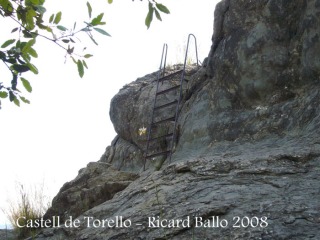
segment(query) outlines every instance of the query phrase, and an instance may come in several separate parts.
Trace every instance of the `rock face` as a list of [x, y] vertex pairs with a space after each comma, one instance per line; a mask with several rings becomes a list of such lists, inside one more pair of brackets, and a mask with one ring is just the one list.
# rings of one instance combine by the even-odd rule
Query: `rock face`
[[138, 175], [133, 173], [117, 171], [110, 164], [102, 163], [95, 163], [93, 162], [88, 164], [86, 168], [80, 170], [78, 175], [74, 180], [63, 185], [59, 192], [59, 194], [53, 199], [52, 204], [53, 207], [48, 210], [44, 217], [44, 218], [48, 218], [51, 216], [59, 216], [62, 221], [66, 220], [70, 216], [77, 217], [83, 212], [108, 200], [112, 199], [115, 194], [116, 193], [125, 189], [130, 183], [138, 178]]
[[[215, 141], [232, 141], [245, 136], [255, 139], [264, 133], [268, 134], [277, 130], [278, 134], [289, 131], [306, 124], [298, 123], [300, 115], [292, 115], [292, 113], [297, 114], [299, 110], [291, 107], [291, 112], [287, 112], [288, 116], [281, 116], [281, 111], [291, 103], [302, 97], [306, 85], [318, 84], [320, 65], [319, 59], [310, 55], [320, 52], [319, 37], [320, 28], [318, 15], [320, 14], [319, 1], [279, 1], [275, 0], [263, 1], [230, 1], [221, 2], [216, 8], [213, 41], [206, 70], [207, 78], [200, 91], [195, 93], [185, 105], [191, 107], [182, 110], [181, 123], [184, 127], [181, 139], [180, 154], [190, 149], [192, 153], [202, 151], [203, 147]], [[290, 125], [286, 118], [294, 118]], [[259, 114], [260, 118], [255, 117]]]
[[[189, 68], [188, 73], [190, 80], [185, 87], [180, 112], [175, 150], [171, 163], [166, 161], [158, 172], [149, 161], [147, 171], [141, 171], [146, 139], [138, 134], [138, 129], [148, 125], [155, 88], [155, 73], [146, 76], [124, 87], [112, 100], [110, 115], [118, 135], [97, 163], [90, 163], [73, 182], [65, 184], [53, 202], [53, 207], [47, 214], [48, 219], [54, 215], [78, 217], [82, 225], [77, 228], [64, 228], [44, 229], [37, 239], [256, 239], [320, 239], [320, 131], [320, 63], [319, 59], [320, 47], [320, 0], [281, 1], [277, 0], [223, 0], [217, 6], [215, 12], [214, 31], [211, 51], [202, 69]], [[85, 217], [96, 219], [131, 223], [130, 227], [120, 226], [110, 227], [100, 225], [95, 227]], [[154, 219], [166, 224], [171, 223], [171, 227], [156, 227]]]
[[[144, 162], [143, 154], [146, 147], [146, 134], [141, 136], [139, 134], [139, 129], [148, 126], [151, 118], [152, 109], [156, 88], [157, 73], [155, 72], [138, 79], [134, 82], [123, 87], [116, 96], [114, 96], [111, 102], [110, 113], [110, 117], [118, 134], [112, 143], [111, 146], [107, 147], [106, 151], [101, 158], [100, 161], [110, 163], [118, 169], [133, 172], [138, 172], [142, 170]], [[162, 89], [166, 89], [180, 83], [180, 78], [176, 78], [169, 81], [165, 81], [159, 85], [159, 91]], [[159, 104], [165, 103], [176, 98], [176, 92], [172, 91], [157, 100]], [[171, 117], [176, 109], [172, 108], [165, 111], [161, 111], [158, 115], [158, 119], [165, 119]], [[191, 76], [194, 76], [197, 66], [187, 66], [185, 77], [192, 79]], [[183, 65], [176, 65], [166, 70], [166, 76], [183, 69]], [[163, 125], [160, 130], [164, 132], [163, 135], [169, 131], [169, 126]], [[155, 168], [157, 163], [152, 163], [148, 162], [147, 167]], [[187, 87], [184, 83], [185, 89]]]

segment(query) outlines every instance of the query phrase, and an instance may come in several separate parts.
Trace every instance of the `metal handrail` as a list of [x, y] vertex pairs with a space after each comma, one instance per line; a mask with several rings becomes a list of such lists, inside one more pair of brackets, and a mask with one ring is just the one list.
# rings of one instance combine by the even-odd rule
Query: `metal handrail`
[[182, 98], [182, 93], [184, 77], [185, 77], [185, 72], [188, 54], [189, 49], [190, 37], [193, 37], [195, 42], [195, 48], [196, 54], [197, 66], [199, 67], [198, 53], [197, 46], [197, 42], [196, 38], [194, 34], [189, 34], [188, 37], [187, 45], [185, 55], [183, 70], [181, 75], [180, 84], [180, 92], [176, 109], [175, 116], [175, 121], [173, 131], [173, 136], [171, 144], [171, 150], [169, 158], [169, 163], [171, 163], [172, 155], [172, 150], [173, 150], [176, 137], [176, 131], [178, 116], [180, 103]]
[[[163, 63], [163, 70], [162, 77], [164, 77], [166, 67], [167, 53], [168, 49], [168, 45], [165, 43], [163, 46], [162, 54], [161, 59], [160, 65], [159, 68], [159, 72], [161, 72], [162, 65]], [[158, 81], [159, 79], [161, 75], [162, 74], [160, 74], [157, 79]], [[164, 63], [163, 61], [164, 59]]]

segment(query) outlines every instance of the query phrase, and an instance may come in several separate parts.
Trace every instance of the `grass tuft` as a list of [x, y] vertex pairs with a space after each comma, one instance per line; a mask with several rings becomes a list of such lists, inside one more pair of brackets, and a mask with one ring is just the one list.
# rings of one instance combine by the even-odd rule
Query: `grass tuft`
[[[37, 219], [41, 219], [47, 210], [50, 206], [49, 198], [45, 195], [44, 190], [44, 184], [38, 185], [32, 188], [27, 189], [23, 184], [19, 183], [17, 185], [16, 196], [15, 200], [8, 200], [8, 208], [2, 210], [6, 215], [18, 237], [18, 239], [24, 239], [28, 237], [34, 237], [39, 229], [33, 226], [28, 226], [28, 223], [33, 222]], [[27, 226], [25, 227], [18, 227], [20, 226]]]

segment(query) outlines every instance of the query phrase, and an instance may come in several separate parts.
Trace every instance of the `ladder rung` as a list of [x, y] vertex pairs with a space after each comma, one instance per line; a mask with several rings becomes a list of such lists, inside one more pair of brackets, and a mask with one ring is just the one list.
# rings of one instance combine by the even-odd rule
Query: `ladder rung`
[[162, 155], [164, 155], [168, 154], [172, 151], [168, 150], [166, 151], [157, 153], [147, 156], [146, 157], [146, 158], [150, 158]]
[[149, 143], [151, 141], [154, 141], [162, 138], [171, 137], [173, 136], [173, 133], [171, 133], [157, 137], [149, 139]]
[[181, 86], [179, 85], [177, 85], [175, 86], [162, 91], [157, 92], [156, 95], [160, 95], [168, 92], [178, 88]]
[[173, 102], [169, 102], [169, 103], [158, 106], [154, 108], [156, 110], [170, 106], [178, 103], [178, 100], [174, 100]]
[[165, 119], [155, 122], [152, 123], [152, 125], [154, 125], [168, 121], [172, 121], [175, 120], [175, 116]]
[[178, 71], [170, 74], [162, 77], [158, 79], [160, 80], [158, 81], [161, 81], [170, 80], [172, 76], [180, 73], [184, 70], [182, 69]]

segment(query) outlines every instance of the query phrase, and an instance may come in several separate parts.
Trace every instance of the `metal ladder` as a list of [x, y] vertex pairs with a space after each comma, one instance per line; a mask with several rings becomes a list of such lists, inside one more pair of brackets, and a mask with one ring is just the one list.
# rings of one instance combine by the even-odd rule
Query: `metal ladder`
[[[185, 76], [188, 53], [190, 40], [190, 37], [193, 37], [195, 42], [196, 59], [198, 68], [199, 64], [196, 38], [193, 34], [189, 34], [188, 37], [187, 45], [184, 62], [183, 69], [170, 74], [165, 76], [167, 53], [168, 49], [168, 45], [164, 44], [163, 46], [159, 70], [157, 76], [157, 80], [156, 91], [152, 111], [150, 124], [148, 128], [147, 140], [146, 149], [144, 157], [144, 171], [145, 169], [147, 159], [156, 157], [161, 156], [169, 157], [169, 162], [171, 162], [172, 153], [177, 132], [176, 130], [179, 111], [179, 106], [182, 98], [183, 86], [183, 82], [186, 81]], [[150, 146], [153, 142], [158, 142], [160, 141], [172, 141], [168, 148], [163, 151], [151, 153]], [[175, 110], [173, 114], [169, 117], [164, 119], [155, 119], [158, 112], [162, 110], [174, 107], [175, 105]], [[164, 123], [168, 123], [173, 125], [172, 131], [164, 134], [160, 134], [160, 136], [158, 131], [153, 131], [156, 127]], [[159, 99], [158, 98], [171, 92], [176, 91], [178, 92], [174, 99], [164, 103], [158, 104]], [[173, 82], [173, 80], [179, 78], [181, 82], [177, 85], [169, 87], [170, 88], [160, 89], [160, 83], [164, 83], [165, 81], [169, 81]]]

